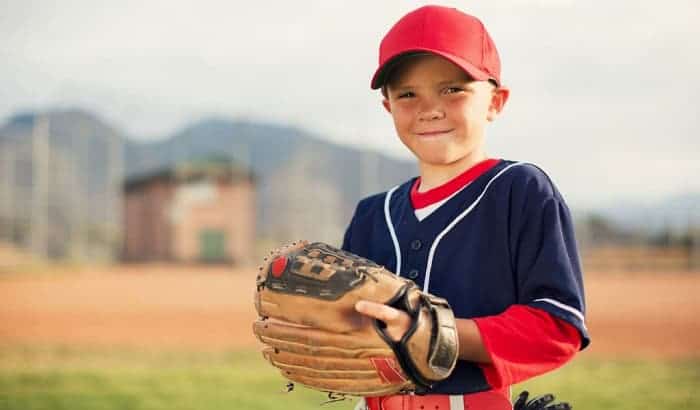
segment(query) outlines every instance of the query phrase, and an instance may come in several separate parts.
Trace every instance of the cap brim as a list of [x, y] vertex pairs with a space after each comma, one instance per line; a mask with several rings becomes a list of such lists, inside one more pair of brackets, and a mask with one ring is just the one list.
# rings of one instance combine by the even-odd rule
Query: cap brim
[[472, 64], [463, 59], [448, 53], [443, 52], [427, 48], [414, 48], [393, 56], [377, 69], [371, 81], [371, 89], [378, 89], [384, 86], [391, 72], [407, 57], [423, 54], [432, 54], [440, 56], [450, 61], [461, 68], [474, 80], [481, 81], [492, 80], [498, 85], [499, 81], [489, 74], [479, 69]]

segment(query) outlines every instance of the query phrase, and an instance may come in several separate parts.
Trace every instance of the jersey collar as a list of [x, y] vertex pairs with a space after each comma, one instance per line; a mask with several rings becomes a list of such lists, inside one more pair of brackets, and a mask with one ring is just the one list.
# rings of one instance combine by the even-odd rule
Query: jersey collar
[[414, 182], [410, 191], [410, 199], [414, 209], [421, 209], [443, 200], [449, 197], [485, 173], [496, 165], [500, 161], [497, 159], [487, 159], [478, 163], [473, 166], [444, 184], [425, 192], [418, 192], [421, 180], [419, 176]]

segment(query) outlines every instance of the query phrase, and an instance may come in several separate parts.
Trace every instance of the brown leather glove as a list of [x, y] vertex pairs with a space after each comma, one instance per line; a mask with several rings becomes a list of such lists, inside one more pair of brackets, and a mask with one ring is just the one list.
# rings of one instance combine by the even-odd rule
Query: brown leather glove
[[[446, 300], [420, 291], [412, 281], [399, 277], [371, 261], [322, 243], [300, 241], [273, 251], [260, 269], [255, 295], [255, 306], [260, 317], [253, 325], [254, 332], [264, 346], [262, 355], [288, 379], [318, 390], [349, 395], [374, 396], [425, 390], [435, 383], [448, 377], [456, 365], [459, 349], [455, 318]], [[406, 312], [411, 317], [412, 325], [400, 341], [395, 342], [386, 334], [383, 323], [356, 312], [354, 306], [360, 299], [386, 304]]]

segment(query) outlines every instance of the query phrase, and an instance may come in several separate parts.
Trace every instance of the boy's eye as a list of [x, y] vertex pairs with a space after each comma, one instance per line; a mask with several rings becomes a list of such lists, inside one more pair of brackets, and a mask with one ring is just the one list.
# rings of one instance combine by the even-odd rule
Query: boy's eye
[[443, 92], [446, 94], [452, 94], [464, 91], [464, 89], [460, 87], [446, 87]]
[[409, 98], [414, 97], [414, 93], [409, 91], [405, 92], [402, 92], [397, 95], [397, 98]]

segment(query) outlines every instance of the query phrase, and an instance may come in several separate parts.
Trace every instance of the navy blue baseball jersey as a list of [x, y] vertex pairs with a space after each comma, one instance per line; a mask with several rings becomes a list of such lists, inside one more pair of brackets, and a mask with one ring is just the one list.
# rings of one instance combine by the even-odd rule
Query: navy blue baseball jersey
[[[588, 345], [589, 338], [584, 319], [584, 290], [570, 212], [562, 197], [548, 176], [539, 168], [531, 164], [501, 160], [447, 200], [431, 213], [419, 221], [410, 199], [410, 191], [415, 182], [415, 178], [386, 192], [360, 200], [344, 237], [342, 248], [372, 260], [403, 277], [410, 278], [426, 291], [447, 299], [458, 318], [474, 318], [496, 315], [517, 304], [540, 309], [574, 326], [581, 335], [581, 349]], [[460, 360], [450, 378], [435, 385], [430, 394], [466, 394], [490, 389], [482, 369], [476, 363]]]

